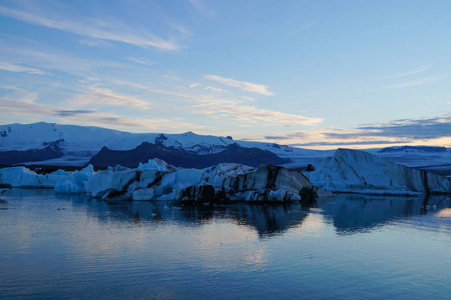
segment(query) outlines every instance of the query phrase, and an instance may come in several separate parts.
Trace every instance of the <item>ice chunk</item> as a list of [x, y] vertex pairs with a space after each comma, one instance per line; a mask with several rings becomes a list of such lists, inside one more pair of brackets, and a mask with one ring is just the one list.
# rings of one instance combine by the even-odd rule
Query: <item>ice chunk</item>
[[351, 192], [393, 194], [432, 193], [451, 193], [451, 181], [446, 177], [411, 168], [397, 164], [379, 157], [363, 151], [346, 149], [338, 149], [333, 156], [325, 159], [322, 165], [315, 171], [305, 173], [313, 184], [326, 190], [341, 192]]

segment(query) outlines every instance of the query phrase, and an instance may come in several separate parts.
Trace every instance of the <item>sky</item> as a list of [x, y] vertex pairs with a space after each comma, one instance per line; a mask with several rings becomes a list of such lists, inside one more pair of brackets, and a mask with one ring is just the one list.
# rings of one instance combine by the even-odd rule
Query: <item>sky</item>
[[0, 124], [46, 122], [104, 127], [131, 132], [151, 132], [180, 133], [191, 131], [198, 134], [228, 136], [239, 139], [276, 143], [314, 149], [351, 148], [374, 148], [398, 145], [420, 145], [451, 146], [451, 1], [381, 0], [304, 1], [274, 0], [165, 0], [49, 1], [45, 0], [17, 1], [1, 0], [0, 8]]

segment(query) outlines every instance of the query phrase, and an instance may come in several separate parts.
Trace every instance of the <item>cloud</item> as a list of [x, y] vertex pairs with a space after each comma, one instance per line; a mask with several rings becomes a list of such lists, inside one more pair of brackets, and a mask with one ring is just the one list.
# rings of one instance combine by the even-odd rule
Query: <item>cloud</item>
[[150, 109], [150, 104], [146, 101], [134, 98], [130, 96], [118, 94], [111, 90], [106, 88], [102, 88], [94, 86], [90, 86], [92, 87], [88, 87], [88, 92], [85, 94], [80, 94], [76, 95], [72, 98], [72, 102], [76, 103], [78, 105], [91, 105], [102, 104], [114, 106], [125, 107], [130, 107], [140, 109]]
[[381, 89], [390, 89], [401, 88], [417, 86], [432, 83], [441, 80], [447, 77], [446, 73], [442, 75], [436, 76], [422, 79], [408, 82], [388, 86]]
[[360, 130], [366, 131], [366, 134], [374, 136], [397, 137], [402, 137], [416, 139], [431, 139], [451, 136], [451, 114], [447, 114], [439, 117], [424, 119], [409, 119], [395, 120], [385, 124], [364, 126], [359, 127]]
[[96, 111], [90, 110], [56, 110], [55, 113], [58, 116], [66, 117], [69, 116], [73, 116], [79, 114], [84, 114], [93, 113]]
[[214, 17], [216, 14], [216, 12], [212, 9], [207, 6], [202, 0], [189, 0], [189, 3], [199, 12], [204, 15], [208, 17]]
[[68, 16], [59, 16], [56, 14], [39, 15], [38, 11], [29, 12], [25, 10], [17, 10], [0, 6], [0, 15], [22, 21], [32, 24], [59, 30], [68, 32], [95, 39], [100, 39], [126, 43], [140, 47], [153, 47], [165, 50], [176, 50], [180, 48], [174, 41], [162, 39], [147, 32], [138, 32], [136, 28], [129, 27], [125, 24], [113, 23], [106, 22], [79, 16], [75, 18]]
[[449, 113], [438, 117], [419, 119], [404, 119], [394, 120], [386, 123], [378, 124], [361, 125], [352, 130], [338, 130], [333, 128], [323, 129], [316, 129], [309, 131], [296, 132], [271, 136], [264, 136], [268, 140], [289, 140], [290, 146], [311, 147], [354, 146], [359, 147], [374, 145], [407, 144], [449, 143], [451, 140], [451, 113]]
[[36, 50], [32, 47], [26, 48], [16, 48], [0, 47], [0, 61], [9, 61], [9, 64], [22, 65], [24, 64], [32, 66], [36, 68], [43, 68], [57, 71], [66, 72], [66, 73], [83, 77], [98, 77], [97, 74], [93, 74], [96, 68], [103, 68], [108, 67], [130, 69], [130, 65], [122, 64], [111, 61], [83, 59], [66, 53], [52, 53], [52, 49]]
[[299, 143], [289, 144], [289, 146], [293, 146], [293, 147], [297, 146], [302, 147], [325, 146], [342, 146], [363, 145], [377, 145], [398, 144], [405, 144], [411, 142], [409, 141], [387, 141], [382, 140], [378, 141], [363, 141], [341, 142], [319, 142]]
[[157, 63], [151, 60], [143, 58], [127, 57], [126, 59], [130, 61], [134, 62], [138, 64], [149, 66], [153, 66], [153, 65], [157, 64]]
[[[411, 140], [425, 140], [434, 139], [451, 136], [451, 115], [449, 114], [440, 117], [425, 119], [406, 119], [396, 120], [381, 124], [373, 124], [357, 127], [355, 132], [334, 133], [328, 132], [322, 133], [326, 138], [344, 140], [354, 139], [361, 140], [364, 138], [385, 138], [400, 139], [404, 142]], [[394, 139], [392, 143], [397, 142]]]
[[174, 96], [184, 98], [193, 99], [196, 97], [187, 94], [183, 94], [175, 92], [164, 90], [154, 88], [142, 85], [137, 83], [124, 81], [120, 80], [113, 80], [112, 83], [117, 85], [121, 85], [130, 87], [144, 91], [147, 91], [159, 94]]
[[44, 75], [52, 75], [51, 73], [41, 70], [41, 69], [26, 67], [15, 64], [7, 63], [0, 63], [0, 69], [12, 72], [22, 72], [31, 74]]
[[165, 23], [174, 29], [185, 35], [192, 35], [193, 33], [182, 25], [172, 20], [170, 20], [164, 19]]
[[190, 130], [196, 130], [200, 131], [205, 127], [203, 126], [189, 123], [174, 119], [155, 118], [149, 119], [128, 118], [109, 113], [98, 112], [93, 110], [69, 110], [62, 107], [30, 103], [25, 103], [21, 101], [11, 100], [0, 98], [0, 111], [7, 114], [16, 115], [24, 120], [23, 122], [28, 122], [31, 120], [37, 120], [57, 118], [59, 122], [68, 123], [73, 123], [107, 127], [117, 129], [117, 127], [132, 127], [140, 129], [160, 131], [177, 130], [181, 128], [190, 128]]
[[209, 90], [215, 92], [228, 93], [229, 91], [222, 89], [209, 86], [207, 87], [206, 87], [203, 89]]
[[9, 100], [16, 99], [21, 99], [19, 100], [25, 103], [33, 103], [38, 97], [38, 93], [35, 91], [31, 91], [14, 86], [7, 86], [1, 85], [0, 88], [2, 90], [8, 90], [12, 92], [4, 98]]
[[307, 139], [311, 138], [312, 133], [302, 132], [295, 132], [280, 136], [266, 136], [263, 138], [270, 140], [282, 140], [301, 139]]
[[170, 79], [170, 80], [179, 81], [183, 81], [182, 79], [176, 76], [170, 75], [166, 75], [163, 77]]
[[284, 136], [283, 136], [264, 136], [264, 139], [271, 140], [287, 140], [291, 138]]
[[239, 96], [239, 98], [245, 101], [252, 102], [256, 102], [258, 101], [254, 98], [246, 96]]
[[281, 39], [285, 39], [289, 38], [293, 36], [310, 28], [318, 22], [312, 22], [294, 31], [290, 32], [289, 33], [278, 37], [270, 41], [280, 40]]
[[99, 47], [108, 48], [112, 47], [112, 45], [104, 40], [98, 39], [82, 39], [78, 42], [81, 44], [93, 47]]
[[431, 62], [430, 64], [423, 66], [415, 70], [407, 72], [397, 74], [389, 76], [384, 77], [384, 79], [388, 79], [393, 78], [403, 77], [419, 73], [429, 70], [433, 65]]
[[235, 80], [236, 79], [225, 78], [220, 76], [214, 75], [207, 75], [204, 77], [208, 80], [211, 80], [227, 86], [236, 87], [241, 89], [245, 91], [253, 92], [265, 95], [274, 95], [272, 92], [268, 91], [268, 87], [265, 85]]
[[199, 104], [192, 107], [192, 112], [198, 114], [217, 115], [219, 114], [224, 117], [227, 117], [245, 122], [252, 122], [256, 121], [268, 123], [292, 124], [312, 126], [323, 122], [323, 119], [317, 118], [312, 118], [270, 110], [257, 108], [252, 106], [239, 105], [235, 102], [231, 100], [219, 100], [203, 99]]

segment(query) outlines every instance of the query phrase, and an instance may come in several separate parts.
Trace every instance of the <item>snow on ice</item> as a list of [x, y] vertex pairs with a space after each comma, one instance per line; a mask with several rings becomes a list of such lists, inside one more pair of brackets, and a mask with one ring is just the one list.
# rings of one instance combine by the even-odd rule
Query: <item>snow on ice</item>
[[305, 174], [314, 185], [329, 191], [338, 192], [372, 193], [381, 194], [447, 193], [451, 193], [451, 181], [446, 177], [420, 170], [411, 168], [389, 161], [377, 156], [363, 151], [346, 149], [337, 149], [333, 157], [326, 158], [321, 165], [317, 167], [315, 171], [311, 172], [305, 172]]
[[262, 165], [256, 169], [248, 166], [230, 163], [219, 164], [205, 169], [188, 169], [176, 168], [159, 159], [150, 160], [133, 169], [117, 166], [95, 172], [91, 165], [79, 171], [67, 172], [61, 170], [45, 175], [36, 173], [24, 167], [16, 167], [0, 169], [0, 186], [7, 185], [14, 187], [41, 187], [54, 188], [57, 193], [89, 193], [92, 197], [110, 200], [163, 200], [195, 202], [199, 203], [210, 202], [245, 201], [297, 201], [310, 199], [320, 196], [330, 196], [332, 192], [351, 192], [384, 194], [451, 193], [451, 180], [445, 177], [399, 165], [363, 151], [338, 149], [332, 157], [327, 157], [315, 171], [305, 173], [289, 170], [279, 166]]

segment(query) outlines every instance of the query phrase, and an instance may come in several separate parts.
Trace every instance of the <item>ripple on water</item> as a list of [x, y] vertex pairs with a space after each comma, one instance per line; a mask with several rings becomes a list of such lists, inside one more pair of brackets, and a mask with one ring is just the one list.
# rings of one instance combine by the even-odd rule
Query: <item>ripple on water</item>
[[218, 299], [243, 298], [319, 298], [347, 299], [352, 298], [386, 298], [395, 299], [428, 298], [445, 299], [451, 292], [448, 282], [451, 266], [449, 256], [451, 236], [451, 205], [448, 197], [427, 199], [413, 198], [352, 195], [341, 195], [331, 200], [318, 203], [313, 207], [294, 205], [238, 205], [207, 207], [175, 207], [164, 203], [142, 202], [131, 202], [112, 204], [75, 195], [55, 195], [51, 190], [12, 190], [1, 195], [0, 207], [8, 207], [0, 215], [0, 294], [6, 298], [164, 298], [213, 298]]

